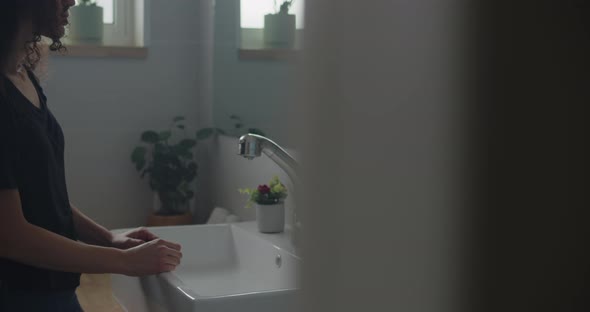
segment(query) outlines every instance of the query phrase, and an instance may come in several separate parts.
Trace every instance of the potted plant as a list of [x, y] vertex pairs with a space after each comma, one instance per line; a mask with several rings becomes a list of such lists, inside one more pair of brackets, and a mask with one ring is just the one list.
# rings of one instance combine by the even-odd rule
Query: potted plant
[[[280, 6], [280, 8], [277, 13], [265, 15], [264, 24], [264, 44], [270, 47], [281, 48], [294, 48], [296, 28], [296, 18], [294, 14], [289, 14], [289, 10], [293, 4], [294, 0], [285, 0]], [[276, 0], [275, 1], [275, 9], [276, 7]]]
[[248, 195], [249, 199], [247, 207], [251, 207], [254, 203], [256, 206], [256, 211], [258, 227], [259, 231], [263, 233], [279, 233], [284, 231], [285, 219], [285, 213], [284, 200], [287, 198], [288, 194], [287, 188], [280, 182], [279, 178], [275, 176], [268, 185], [261, 185], [254, 189], [239, 189], [240, 193]]
[[74, 42], [85, 43], [101, 43], [103, 39], [103, 8], [97, 5], [95, 0], [80, 0], [77, 5], [70, 9], [70, 25], [68, 34], [68, 38]]
[[[197, 176], [197, 164], [194, 158], [193, 150], [197, 144], [197, 140], [187, 137], [184, 122], [185, 118], [180, 116], [173, 119], [170, 129], [159, 132], [150, 130], [142, 133], [141, 137], [142, 145], [135, 148], [132, 153], [131, 159], [142, 178], [149, 177], [149, 184], [154, 193], [154, 213], [148, 218], [148, 226], [176, 225], [191, 224], [193, 220], [189, 205], [190, 200], [194, 197], [194, 181]], [[174, 137], [178, 132], [182, 133], [179, 139]]]

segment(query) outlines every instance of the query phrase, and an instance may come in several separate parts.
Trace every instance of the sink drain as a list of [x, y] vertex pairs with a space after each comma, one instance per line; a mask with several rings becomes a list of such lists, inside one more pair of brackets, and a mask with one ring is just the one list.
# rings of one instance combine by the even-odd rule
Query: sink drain
[[275, 259], [275, 263], [278, 268], [280, 268], [282, 265], [282, 259], [281, 255], [277, 255]]

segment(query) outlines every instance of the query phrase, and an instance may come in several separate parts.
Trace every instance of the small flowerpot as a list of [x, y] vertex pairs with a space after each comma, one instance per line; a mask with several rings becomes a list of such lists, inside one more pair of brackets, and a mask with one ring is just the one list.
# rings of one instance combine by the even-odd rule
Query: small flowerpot
[[147, 226], [167, 226], [184, 225], [188, 225], [193, 224], [193, 217], [190, 211], [190, 206], [188, 202], [180, 206], [173, 210], [165, 210], [170, 214], [163, 214], [164, 211], [162, 202], [158, 193], [154, 191], [153, 202], [153, 210], [152, 214], [148, 217]]
[[285, 210], [284, 203], [277, 203], [279, 204], [266, 205], [256, 204], [256, 209], [258, 228], [261, 233], [279, 233], [284, 231], [285, 221]]
[[174, 215], [166, 216], [153, 214], [149, 216], [147, 222], [147, 226], [167, 226], [188, 225], [193, 224], [193, 218], [192, 213], [188, 212], [181, 215]]
[[103, 8], [95, 5], [78, 5], [70, 8], [70, 23], [68, 37], [71, 41], [78, 43], [82, 43], [95, 44], [102, 43], [103, 39], [104, 26], [103, 21]]
[[295, 44], [296, 22], [295, 15], [289, 14], [280, 14], [269, 14], [265, 15], [264, 34], [264, 42], [267, 47], [280, 48], [294, 48]]

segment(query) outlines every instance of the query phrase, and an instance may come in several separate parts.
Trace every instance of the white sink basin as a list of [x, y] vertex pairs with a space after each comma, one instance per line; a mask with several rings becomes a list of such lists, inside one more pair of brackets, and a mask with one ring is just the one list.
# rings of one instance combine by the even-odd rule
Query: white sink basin
[[293, 249], [286, 234], [259, 234], [253, 221], [229, 225], [209, 225], [155, 228], [149, 229], [155, 234], [164, 239], [182, 244], [183, 262], [174, 272], [141, 278], [113, 275], [112, 284], [115, 297], [129, 312], [158, 311], [180, 312], [235, 311], [245, 312], [252, 311], [262, 312], [269, 311], [300, 311], [296, 308], [298, 291], [297, 275], [300, 259], [293, 253]]

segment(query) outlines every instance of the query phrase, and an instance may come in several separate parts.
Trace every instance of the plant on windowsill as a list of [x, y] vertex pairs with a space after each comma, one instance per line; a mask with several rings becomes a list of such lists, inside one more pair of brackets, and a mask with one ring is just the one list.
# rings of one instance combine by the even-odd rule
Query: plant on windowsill
[[75, 43], [98, 44], [102, 43], [103, 39], [104, 26], [103, 21], [103, 8], [97, 5], [96, 0], [80, 0], [78, 4], [70, 9], [70, 15], [69, 20], [70, 24], [67, 39]]
[[[279, 10], [273, 14], [269, 14], [265, 15], [264, 24], [264, 42], [267, 47], [276, 48], [287, 48], [292, 49], [295, 45], [296, 21], [296, 16], [288, 13], [295, 0], [285, 0], [280, 6]], [[276, 0], [275, 1], [275, 11], [276, 9]]]
[[263, 233], [279, 233], [284, 231], [285, 219], [285, 211], [284, 202], [288, 195], [288, 190], [275, 175], [268, 185], [260, 185], [255, 189], [240, 189], [239, 192], [249, 196], [249, 200], [246, 207], [251, 207], [254, 203], [256, 206], [256, 212], [259, 231]]
[[191, 224], [193, 219], [190, 211], [189, 202], [194, 196], [195, 181], [198, 167], [194, 157], [194, 149], [197, 145], [198, 139], [188, 138], [184, 123], [185, 117], [179, 116], [174, 118], [169, 129], [161, 132], [150, 130], [143, 132], [141, 136], [142, 145], [135, 148], [131, 155], [131, 159], [142, 178], [148, 176], [150, 187], [154, 193], [154, 212], [148, 219], [148, 226], [176, 225]]

